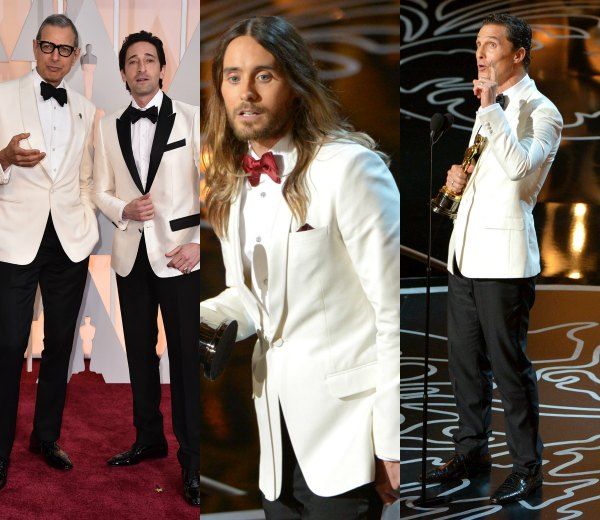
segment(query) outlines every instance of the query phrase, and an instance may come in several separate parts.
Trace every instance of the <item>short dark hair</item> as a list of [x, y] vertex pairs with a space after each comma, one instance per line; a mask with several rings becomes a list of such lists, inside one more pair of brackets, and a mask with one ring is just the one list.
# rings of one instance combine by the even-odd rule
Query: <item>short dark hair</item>
[[522, 47], [525, 51], [525, 56], [523, 61], [523, 65], [526, 71], [529, 69], [531, 58], [532, 30], [529, 24], [523, 20], [507, 13], [492, 13], [483, 20], [482, 26], [491, 24], [505, 26], [507, 33], [507, 38], [512, 44], [515, 50], [517, 50]]
[[71, 28], [75, 36], [74, 47], [77, 48], [79, 47], [79, 35], [76, 27], [70, 18], [62, 14], [53, 14], [44, 19], [37, 32], [36, 39], [38, 42], [41, 38], [42, 32], [46, 26], [67, 27]]
[[[124, 70], [127, 50], [132, 45], [139, 42], [148, 42], [155, 46], [157, 53], [161, 69], [166, 65], [166, 59], [162, 40], [150, 32], [148, 32], [143, 30], [139, 32], [130, 34], [123, 40], [122, 46], [119, 52], [119, 66], [120, 70]], [[162, 90], [163, 83], [161, 78], [159, 81], [159, 86]], [[126, 82], [126, 88], [129, 92], [129, 87]]]

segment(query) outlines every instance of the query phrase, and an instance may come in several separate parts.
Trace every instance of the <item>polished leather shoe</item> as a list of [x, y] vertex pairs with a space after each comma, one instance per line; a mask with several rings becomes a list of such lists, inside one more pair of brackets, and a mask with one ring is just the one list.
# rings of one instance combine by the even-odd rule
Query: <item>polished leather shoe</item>
[[[427, 472], [425, 478], [426, 483], [441, 483], [459, 480], [463, 478], [470, 478], [490, 471], [491, 467], [491, 457], [489, 453], [481, 455], [480, 454], [468, 455], [456, 453], [449, 460], [440, 466]], [[422, 481], [422, 475], [418, 479]]]
[[493, 504], [503, 504], [518, 501], [525, 498], [542, 485], [543, 479], [543, 475], [540, 464], [526, 474], [517, 472], [511, 473], [491, 497], [490, 500]]
[[135, 465], [147, 459], [155, 459], [167, 457], [168, 453], [168, 448], [166, 444], [145, 445], [135, 443], [130, 450], [118, 454], [107, 461], [108, 465], [113, 466], [128, 466]]
[[6, 459], [0, 458], [0, 490], [6, 486], [7, 480], [8, 462]]
[[64, 452], [56, 442], [39, 442], [31, 439], [29, 447], [30, 452], [42, 455], [42, 456], [48, 465], [56, 469], [63, 470], [70, 470], [74, 467], [66, 452]]
[[199, 471], [190, 471], [183, 468], [182, 472], [184, 491], [184, 497], [188, 503], [194, 506], [200, 506], [200, 476]]

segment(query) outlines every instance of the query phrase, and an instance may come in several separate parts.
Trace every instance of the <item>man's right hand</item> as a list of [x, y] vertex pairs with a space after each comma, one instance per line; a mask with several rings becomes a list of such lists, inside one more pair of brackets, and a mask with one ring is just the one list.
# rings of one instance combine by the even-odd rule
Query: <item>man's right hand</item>
[[147, 194], [133, 200], [126, 205], [123, 211], [123, 219], [129, 220], [142, 221], [151, 220], [154, 216], [154, 211], [153, 204], [150, 198], [150, 193]]
[[471, 165], [467, 168], [467, 173], [463, 172], [462, 165], [452, 165], [450, 169], [448, 170], [447, 175], [446, 187], [451, 191], [456, 194], [460, 194], [466, 186], [470, 172], [471, 174], [475, 166]]
[[22, 167], [32, 167], [38, 164], [47, 154], [36, 149], [24, 149], [19, 146], [20, 141], [26, 139], [30, 136], [30, 133], [22, 133], [14, 136], [13, 137], [5, 148], [0, 151], [0, 163], [3, 169], [7, 169], [9, 166], [14, 165]]

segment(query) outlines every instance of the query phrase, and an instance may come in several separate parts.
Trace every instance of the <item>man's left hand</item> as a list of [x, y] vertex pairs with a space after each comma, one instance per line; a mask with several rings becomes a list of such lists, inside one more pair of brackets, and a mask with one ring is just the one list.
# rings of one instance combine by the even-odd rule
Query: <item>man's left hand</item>
[[397, 461], [387, 461], [379, 459], [376, 459], [376, 469], [375, 488], [380, 497], [385, 505], [393, 504], [398, 498], [397, 494], [400, 486], [400, 463]]
[[492, 105], [496, 102], [497, 90], [498, 85], [497, 80], [495, 65], [491, 62], [488, 67], [490, 74], [489, 78], [485, 77], [481, 77], [476, 80], [473, 80], [473, 93], [480, 99], [482, 108]]
[[199, 263], [200, 257], [200, 245], [196, 243], [188, 243], [177, 247], [164, 255], [171, 259], [167, 265], [168, 266], [180, 270], [182, 273], [187, 274]]

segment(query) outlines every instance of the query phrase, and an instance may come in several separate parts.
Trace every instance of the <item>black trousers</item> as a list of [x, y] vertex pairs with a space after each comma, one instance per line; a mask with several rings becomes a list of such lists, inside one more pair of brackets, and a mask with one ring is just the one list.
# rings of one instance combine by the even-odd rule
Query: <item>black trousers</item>
[[163, 417], [160, 411], [161, 391], [159, 369], [160, 360], [156, 353], [158, 333], [157, 318], [160, 305], [167, 341], [170, 371], [173, 426], [179, 444], [178, 459], [182, 467], [194, 471], [199, 469], [200, 433], [200, 363], [198, 354], [200, 285], [199, 271], [170, 278], [159, 278], [153, 272], [148, 259], [144, 237], [142, 237], [133, 269], [127, 277], [117, 276], [117, 282], [132, 391], [134, 423], [137, 431], [136, 442], [143, 444], [157, 444], [166, 443], [163, 426]]
[[456, 275], [449, 275], [448, 290], [448, 326], [449, 370], [459, 416], [458, 428], [453, 435], [457, 453], [488, 453], [488, 438], [491, 432], [492, 373], [497, 385], [504, 409], [508, 448], [513, 460], [513, 470], [525, 472], [541, 462], [543, 445], [539, 433], [539, 404], [535, 372], [526, 354], [527, 334], [530, 310], [535, 300], [535, 278], [515, 279], [472, 279], [461, 276], [455, 261], [454, 268]]
[[88, 258], [74, 264], [63, 251], [50, 215], [35, 259], [28, 266], [0, 262], [0, 457], [8, 459], [14, 442], [21, 372], [31, 328], [36, 290], [39, 282], [44, 308], [44, 348], [41, 359], [32, 437], [39, 441], [56, 442], [60, 435], [66, 393], [68, 369], [80, 307], [87, 277]]
[[263, 495], [262, 499], [266, 520], [330, 520], [334, 519], [347, 520], [379, 520], [382, 514], [383, 504], [374, 487], [374, 483], [370, 483], [337, 496], [329, 497], [322, 497], [315, 494], [310, 490], [305, 480], [292, 447], [283, 414], [280, 410], [282, 430], [282, 454], [283, 472], [281, 493], [277, 500], [269, 501]]

